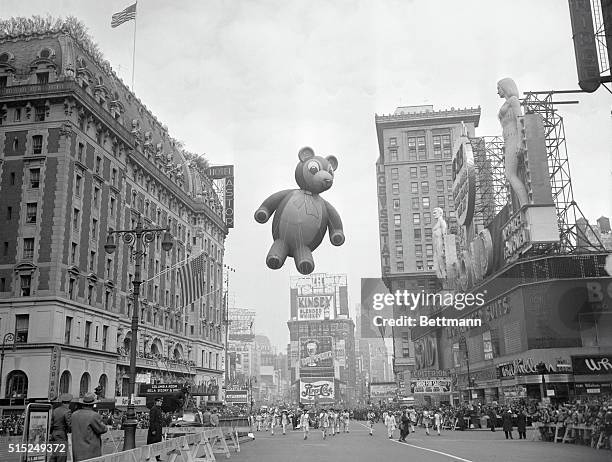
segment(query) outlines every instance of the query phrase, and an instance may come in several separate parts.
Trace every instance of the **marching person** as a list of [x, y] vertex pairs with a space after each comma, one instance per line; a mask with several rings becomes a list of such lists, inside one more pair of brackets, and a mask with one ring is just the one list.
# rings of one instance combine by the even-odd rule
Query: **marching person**
[[255, 418], [256, 422], [256, 431], [261, 431], [262, 427], [262, 422], [263, 418], [261, 414], [262, 413], [258, 413]]
[[281, 416], [282, 434], [285, 435], [286, 435], [286, 430], [289, 420], [288, 416], [286, 411], [283, 411]]
[[396, 423], [394, 415], [391, 413], [386, 413], [385, 411], [384, 416], [384, 423], [387, 428], [388, 439], [392, 439], [393, 437], [393, 432], [395, 431]]
[[375, 413], [371, 410], [369, 410], [367, 414], [367, 418], [369, 426], [369, 435], [373, 437], [373, 433], [374, 423], [376, 417]]
[[102, 456], [102, 448], [101, 435], [107, 432], [107, 428], [98, 412], [93, 410], [93, 406], [97, 398], [92, 392], [87, 392], [82, 399], [82, 408], [78, 410], [73, 414], [71, 419], [72, 429], [72, 441], [73, 461], [78, 462], [93, 458]]
[[425, 427], [427, 436], [428, 435], [430, 435], [429, 428], [429, 427], [431, 423], [431, 418], [430, 411], [424, 408], [423, 413], [422, 421]]
[[343, 413], [343, 417], [344, 429], [345, 433], [349, 433], [349, 426], [350, 414], [348, 410], [349, 409], [345, 409]]
[[320, 426], [324, 441], [326, 438], [327, 434], [330, 423], [329, 414], [328, 416], [327, 410], [323, 409], [321, 414], [320, 415], [319, 420], [320, 418]]
[[413, 408], [411, 408], [409, 413], [410, 419], [410, 424], [409, 422], [410, 427], [410, 431], [413, 433], [415, 433], [415, 426], [417, 423], [417, 419], [418, 417], [415, 409]]
[[402, 442], [406, 442], [405, 441], [406, 436], [410, 433], [410, 429], [411, 421], [409, 415], [410, 415], [408, 410], [405, 410], [401, 415], [400, 428], [400, 436], [398, 440], [398, 441]]
[[437, 431], [438, 436], [442, 435], [441, 434], [442, 421], [442, 417], [441, 410], [439, 409], [435, 411], [434, 418], [434, 426]]
[[302, 428], [304, 437], [302, 438], [307, 441], [309, 430], [309, 420], [310, 416], [305, 408], [303, 412], [301, 415], [299, 420], [301, 428]]
[[50, 462], [67, 462], [68, 438], [67, 434], [71, 432], [71, 412], [69, 408], [69, 405], [73, 398], [71, 394], [65, 393], [60, 396], [61, 405], [53, 410], [51, 425], [51, 442], [58, 445], [63, 444], [64, 446], [64, 452], [53, 452], [50, 459]]

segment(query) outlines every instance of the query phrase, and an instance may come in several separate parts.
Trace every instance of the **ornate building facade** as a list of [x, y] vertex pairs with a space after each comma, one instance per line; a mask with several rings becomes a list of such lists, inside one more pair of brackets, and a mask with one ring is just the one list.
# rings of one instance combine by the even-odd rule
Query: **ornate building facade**
[[[66, 391], [78, 396], [100, 385], [106, 398], [127, 394], [133, 297], [131, 293], [135, 267], [131, 247], [120, 239], [115, 254], [105, 254], [104, 245], [108, 230], [134, 229], [140, 218], [145, 227], [169, 227], [175, 242], [169, 254], [161, 250], [161, 237], [149, 245], [143, 259], [137, 369], [141, 381], [223, 385], [225, 317], [223, 302], [223, 268], [224, 242], [228, 232], [221, 203], [208, 179], [193, 169], [162, 123], [142, 104], [85, 39], [75, 39], [66, 28], [21, 36], [0, 37], [0, 208], [4, 221], [0, 231], [0, 336], [9, 342], [13, 333], [15, 349], [7, 347], [1, 380], [0, 398], [47, 398]], [[205, 251], [205, 296], [186, 307], [182, 301], [176, 264]], [[219, 395], [203, 399], [219, 400]]]

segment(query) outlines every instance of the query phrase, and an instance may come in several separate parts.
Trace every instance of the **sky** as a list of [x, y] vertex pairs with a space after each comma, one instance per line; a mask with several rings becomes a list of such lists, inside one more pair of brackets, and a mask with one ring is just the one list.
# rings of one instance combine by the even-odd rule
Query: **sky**
[[[496, 93], [496, 81], [511, 76], [522, 91], [578, 89], [568, 4], [559, 0], [476, 1], [338, 0], [334, 1], [240, 0], [180, 1], [140, 0], [137, 9], [135, 67], [135, 93], [150, 110], [189, 151], [204, 154], [213, 165], [235, 164], [235, 224], [226, 241], [226, 264], [236, 269], [230, 274], [229, 289], [234, 306], [256, 310], [255, 333], [266, 335], [283, 352], [288, 341], [289, 278], [298, 274], [291, 258], [280, 271], [268, 270], [264, 259], [272, 243], [271, 222], [261, 226], [252, 217], [264, 198], [279, 190], [297, 187], [293, 177], [299, 148], [310, 145], [318, 155], [335, 155], [339, 162], [333, 187], [322, 196], [337, 208], [343, 220], [346, 240], [342, 247], [332, 247], [327, 237], [314, 254], [317, 272], [348, 274], [350, 307], [359, 302], [360, 278], [380, 276], [375, 164], [378, 154], [374, 114], [392, 114], [397, 106], [431, 104], [436, 110], [480, 106], [482, 113], [476, 136], [501, 135], [497, 112], [502, 102]], [[575, 200], [591, 223], [601, 215], [612, 216], [612, 95], [602, 88], [592, 94], [562, 95], [559, 99], [579, 100], [581, 104], [562, 106]], [[88, 1], [0, 0], [0, 16], [73, 15], [83, 21], [114, 70], [127, 83], [131, 83], [134, 21], [111, 29], [111, 15], [132, 4], [130, 0]]]

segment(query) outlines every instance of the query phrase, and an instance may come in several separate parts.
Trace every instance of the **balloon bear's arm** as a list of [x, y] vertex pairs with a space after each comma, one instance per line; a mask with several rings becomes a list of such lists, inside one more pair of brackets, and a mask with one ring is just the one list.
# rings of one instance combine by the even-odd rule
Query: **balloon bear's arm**
[[287, 195], [294, 190], [284, 190], [275, 193], [268, 197], [262, 204], [255, 213], [255, 219], [260, 223], [265, 223], [276, 210], [282, 201]]
[[328, 215], [328, 227], [330, 239], [331, 243], [336, 246], [342, 245], [344, 243], [345, 239], [342, 222], [339, 214], [333, 206], [328, 202], [324, 201], [327, 209]]

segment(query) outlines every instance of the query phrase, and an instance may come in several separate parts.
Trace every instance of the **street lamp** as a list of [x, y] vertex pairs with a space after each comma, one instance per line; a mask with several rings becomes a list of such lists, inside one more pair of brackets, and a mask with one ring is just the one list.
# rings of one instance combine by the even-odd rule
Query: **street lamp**
[[0, 390], [1, 390], [3, 374], [3, 367], [5, 355], [5, 347], [8, 342], [12, 343], [12, 348], [14, 352], [16, 348], [15, 335], [10, 332], [4, 335], [1, 349], [0, 358]]
[[471, 403], [472, 399], [472, 392], [471, 390], [472, 384], [470, 372], [469, 355], [466, 339], [464, 335], [462, 335], [460, 339], [461, 350], [462, 349], [463, 349], [465, 353], [466, 364], [467, 368], [468, 390], [468, 402]]
[[134, 404], [136, 373], [137, 334], [139, 325], [139, 299], [141, 280], [141, 265], [142, 259], [146, 254], [145, 247], [152, 242], [163, 233], [162, 249], [167, 252], [173, 248], [173, 239], [169, 228], [143, 228], [141, 216], [139, 218], [136, 228], [129, 230], [109, 230], [104, 248], [107, 254], [112, 254], [116, 249], [114, 234], [120, 236], [126, 244], [131, 245], [135, 240], [136, 248], [133, 252], [135, 260], [135, 269], [133, 281], [133, 288], [134, 301], [131, 325], [131, 337], [129, 383], [128, 391], [129, 397], [126, 419], [124, 426], [124, 445], [123, 450], [135, 449], [135, 443], [137, 422]]

